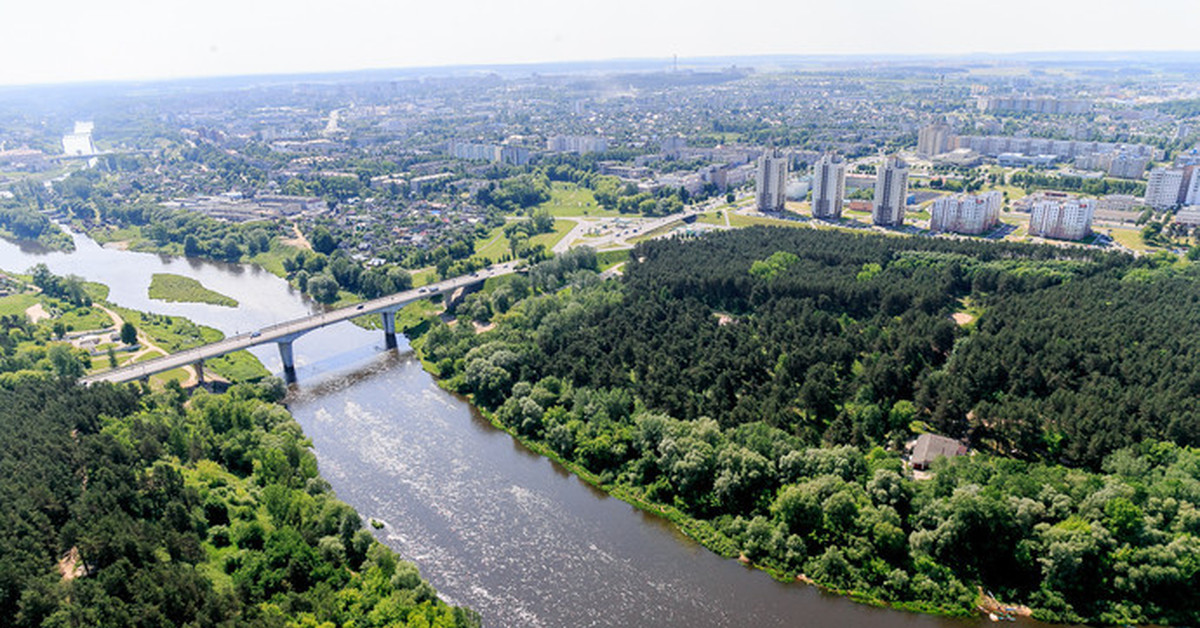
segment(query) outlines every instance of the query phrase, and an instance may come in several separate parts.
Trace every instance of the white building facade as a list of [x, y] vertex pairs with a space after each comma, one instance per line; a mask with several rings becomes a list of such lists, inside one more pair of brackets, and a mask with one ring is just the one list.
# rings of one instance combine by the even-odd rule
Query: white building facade
[[1095, 201], [1091, 199], [1072, 198], [1064, 200], [1043, 200], [1036, 203], [1032, 209], [1028, 232], [1032, 235], [1055, 239], [1078, 240], [1087, 236], [1091, 231], [1091, 225], [1095, 209]]
[[882, 166], [878, 171], [875, 184], [874, 201], [872, 211], [872, 219], [875, 225], [899, 227], [903, 225], [907, 200], [909, 168], [906, 162], [895, 156], [887, 158]]
[[1003, 196], [1001, 192], [994, 191], [976, 195], [960, 195], [940, 197], [933, 202], [931, 209], [930, 229], [937, 232], [951, 232], [963, 234], [979, 235], [990, 231], [998, 225]]
[[837, 220], [841, 217], [843, 207], [845, 188], [846, 162], [842, 156], [832, 153], [825, 153], [814, 165], [812, 185], [812, 214], [814, 218]]

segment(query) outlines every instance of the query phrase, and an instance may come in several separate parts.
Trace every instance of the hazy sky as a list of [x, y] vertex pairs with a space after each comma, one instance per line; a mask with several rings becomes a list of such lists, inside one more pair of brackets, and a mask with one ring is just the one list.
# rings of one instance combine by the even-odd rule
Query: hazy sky
[[1086, 50], [1198, 50], [1194, 29], [1200, 22], [1200, 0], [1153, 0], [1135, 3], [1112, 0], [828, 0], [588, 0], [321, 0], [0, 0], [0, 85], [106, 79], [134, 79], [462, 64], [656, 57], [780, 53], [945, 53]]

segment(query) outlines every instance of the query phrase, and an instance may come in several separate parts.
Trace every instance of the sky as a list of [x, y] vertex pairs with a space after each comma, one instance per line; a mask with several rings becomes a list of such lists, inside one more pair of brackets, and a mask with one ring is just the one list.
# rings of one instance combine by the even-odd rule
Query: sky
[[1200, 51], [1193, 32], [1200, 21], [1200, 0], [1152, 0], [1138, 3], [1107, 0], [723, 0], [337, 0], [0, 0], [0, 85], [108, 80], [133, 80], [275, 73], [301, 73], [380, 68], [589, 60], [772, 54], [940, 54], [1080, 51]]

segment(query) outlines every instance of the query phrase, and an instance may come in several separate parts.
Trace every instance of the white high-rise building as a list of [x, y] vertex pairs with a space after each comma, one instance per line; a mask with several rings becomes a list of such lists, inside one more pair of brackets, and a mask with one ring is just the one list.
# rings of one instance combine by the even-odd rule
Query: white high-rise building
[[777, 149], [767, 150], [759, 159], [756, 170], [756, 199], [757, 209], [762, 212], [781, 212], [784, 207], [788, 166], [787, 159], [782, 156]]
[[812, 185], [812, 214], [814, 218], [829, 219], [837, 220], [841, 217], [844, 197], [846, 162], [841, 156], [833, 153], [825, 153], [814, 165]]
[[895, 156], [887, 158], [882, 166], [878, 171], [876, 179], [872, 214], [873, 224], [885, 226], [903, 226], [907, 196], [909, 168], [906, 162]]
[[1057, 239], [1078, 240], [1087, 236], [1091, 230], [1091, 224], [1096, 204], [1093, 199], [1072, 198], [1064, 200], [1045, 199], [1035, 203], [1032, 209], [1028, 231], [1031, 235]]
[[1185, 204], [1189, 206], [1196, 205], [1200, 205], [1200, 176], [1194, 171], [1185, 193]]
[[917, 152], [920, 157], [932, 157], [946, 153], [954, 149], [956, 138], [951, 127], [943, 120], [939, 120], [920, 129], [918, 136]]
[[1184, 182], [1184, 169], [1159, 167], [1153, 169], [1149, 174], [1144, 201], [1146, 205], [1156, 209], [1167, 209], [1178, 204], [1180, 192]]
[[1003, 199], [1003, 194], [997, 190], [977, 195], [960, 195], [939, 197], [933, 203], [931, 210], [930, 230], [941, 232], [952, 232], [965, 234], [978, 235], [988, 232], [999, 223], [999, 214]]

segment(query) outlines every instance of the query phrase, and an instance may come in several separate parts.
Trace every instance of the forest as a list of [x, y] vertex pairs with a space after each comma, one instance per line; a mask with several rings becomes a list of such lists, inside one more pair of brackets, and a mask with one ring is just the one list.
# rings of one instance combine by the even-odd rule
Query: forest
[[[434, 323], [413, 343], [446, 387], [467, 394], [498, 424], [611, 492], [672, 519], [696, 539], [727, 556], [741, 556], [783, 578], [803, 577], [864, 600], [953, 615], [974, 612], [982, 589], [1051, 621], [1190, 624], [1200, 620], [1200, 598], [1189, 592], [1199, 578], [1200, 455], [1195, 396], [1200, 390], [1199, 266], [1170, 256], [1132, 257], [1091, 249], [855, 234], [825, 230], [752, 228], [697, 238], [648, 241], [634, 249], [621, 280], [600, 281], [594, 256], [581, 253], [559, 258], [464, 302], [459, 316], [496, 322], [491, 331]], [[918, 479], [903, 463], [904, 444], [923, 431], [949, 435], [969, 445], [973, 455], [936, 462], [931, 479]]]
[[[287, 390], [278, 378], [233, 385], [226, 393], [186, 392], [174, 380], [156, 392], [142, 385], [73, 385], [84, 368], [76, 351], [21, 315], [0, 315], [0, 616], [5, 626], [253, 626], [286, 628], [338, 626], [478, 627], [481, 620], [472, 610], [448, 607], [413, 567], [377, 541], [352, 508], [339, 500], [318, 473], [316, 459], [300, 427], [279, 402]], [[80, 279], [56, 277], [40, 265], [33, 270], [33, 282], [64, 300], [91, 301]]]

